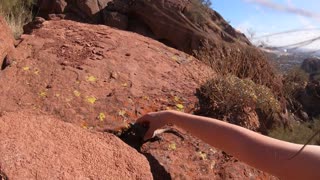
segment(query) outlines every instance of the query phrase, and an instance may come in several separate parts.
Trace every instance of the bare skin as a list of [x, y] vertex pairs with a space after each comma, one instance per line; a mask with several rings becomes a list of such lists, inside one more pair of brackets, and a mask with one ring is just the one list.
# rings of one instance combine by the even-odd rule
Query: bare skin
[[293, 158], [290, 158], [294, 155], [301, 149], [303, 145], [286, 142], [268, 137], [238, 126], [234, 125], [215, 119], [197, 116], [175, 111], [161, 111], [147, 114], [137, 120], [137, 123], [148, 124], [149, 128], [145, 136], [145, 140], [152, 138], [156, 130], [168, 124], [173, 124], [188, 131], [205, 142], [234, 156], [240, 160], [256, 168], [264, 171], [283, 179], [320, 179], [320, 146], [307, 145], [301, 153]]

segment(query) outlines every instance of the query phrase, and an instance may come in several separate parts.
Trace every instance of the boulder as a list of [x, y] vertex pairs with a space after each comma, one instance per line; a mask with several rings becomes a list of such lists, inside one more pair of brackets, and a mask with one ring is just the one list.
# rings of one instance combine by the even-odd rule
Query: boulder
[[109, 2], [113, 1], [111, 0], [77, 0], [75, 5], [79, 8], [79, 10], [85, 14], [86, 16], [87, 17], [95, 23], [101, 23], [102, 21], [101, 16], [102, 12]]
[[318, 117], [316, 116], [320, 115], [320, 82], [318, 81], [312, 81], [308, 83], [304, 90], [299, 93], [297, 97], [298, 101], [301, 103], [304, 110], [310, 117]]
[[39, 0], [37, 4], [37, 6], [39, 10], [39, 15], [42, 16], [46, 17], [50, 14], [54, 13], [61, 14], [59, 13], [64, 13], [66, 8], [68, 4], [66, 0], [54, 0], [56, 1], [48, 0]]
[[25, 34], [31, 34], [34, 29], [38, 29], [42, 27], [44, 22], [45, 22], [45, 19], [41, 17], [36, 17], [34, 20], [23, 26], [23, 30]]
[[6, 58], [9, 53], [14, 49], [14, 38], [11, 30], [7, 24], [4, 18], [0, 16], [0, 53], [0, 61], [1, 69], [5, 69], [3, 68], [5, 67], [7, 62]]
[[104, 24], [109, 26], [117, 28], [122, 30], [126, 30], [128, 27], [128, 18], [127, 16], [117, 12], [105, 11], [104, 14]]
[[48, 0], [40, 0], [37, 4], [37, 8], [39, 9], [39, 13], [38, 14], [43, 17], [48, 18], [49, 13], [50, 14], [54, 14], [69, 13], [71, 12], [75, 14], [79, 18], [83, 21], [95, 23], [100, 23], [104, 20], [101, 17], [101, 12], [104, 10], [108, 3], [112, 1], [113, 0], [58, 0], [54, 1]]
[[152, 176], [149, 164], [146, 158], [114, 136], [109, 134], [95, 133], [90, 131], [59, 120], [47, 115], [40, 115], [38, 112], [24, 111], [23, 112], [7, 113], [2, 113], [0, 117], [0, 139], [1, 143], [0, 150], [0, 170], [10, 179], [152, 179]]

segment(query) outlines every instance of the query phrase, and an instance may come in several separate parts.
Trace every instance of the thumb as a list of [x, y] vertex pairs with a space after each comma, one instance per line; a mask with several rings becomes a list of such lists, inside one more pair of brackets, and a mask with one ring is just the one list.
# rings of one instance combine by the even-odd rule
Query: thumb
[[144, 137], [144, 141], [146, 141], [152, 138], [153, 138], [155, 129], [151, 128], [149, 128]]

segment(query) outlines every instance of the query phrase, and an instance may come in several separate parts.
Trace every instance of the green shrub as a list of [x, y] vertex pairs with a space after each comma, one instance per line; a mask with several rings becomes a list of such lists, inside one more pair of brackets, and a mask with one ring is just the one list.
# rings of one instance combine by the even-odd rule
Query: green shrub
[[[271, 137], [282, 140], [294, 143], [305, 144], [316, 132], [320, 130], [320, 119], [318, 118], [313, 121], [309, 122], [302, 122], [293, 121], [290, 127], [277, 127], [269, 131], [268, 135]], [[320, 145], [320, 136], [318, 135], [308, 144]]]
[[[281, 111], [280, 103], [275, 97], [271, 90], [265, 86], [256, 84], [252, 80], [248, 79], [241, 79], [235, 76], [229, 75], [227, 76], [223, 76], [210, 80], [201, 86], [199, 93], [201, 101], [200, 103], [200, 107], [207, 115], [216, 117], [217, 118], [225, 119], [225, 117], [235, 118], [239, 118], [244, 111], [248, 108], [257, 112], [260, 116], [264, 118], [262, 122], [264, 126], [270, 120], [274, 120]], [[229, 119], [227, 121], [233, 121], [235, 120]], [[241, 122], [236, 124], [241, 125]]]
[[0, 13], [6, 20], [9, 26], [12, 30], [15, 37], [18, 38], [23, 32], [23, 26], [32, 20], [32, 6], [36, 0], [1, 0], [0, 3]]

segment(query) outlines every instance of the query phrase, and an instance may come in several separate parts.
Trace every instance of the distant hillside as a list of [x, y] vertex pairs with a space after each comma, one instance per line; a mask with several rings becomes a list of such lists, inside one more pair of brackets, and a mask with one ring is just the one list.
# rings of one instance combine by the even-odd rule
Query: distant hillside
[[266, 55], [271, 62], [276, 65], [277, 68], [282, 72], [286, 72], [293, 68], [297, 67], [301, 67], [300, 66], [304, 60], [308, 58], [316, 57], [318, 57], [313, 54], [308, 53], [304, 52], [285, 52], [282, 50], [271, 48], [273, 49], [267, 48], [261, 48], [261, 49]]

